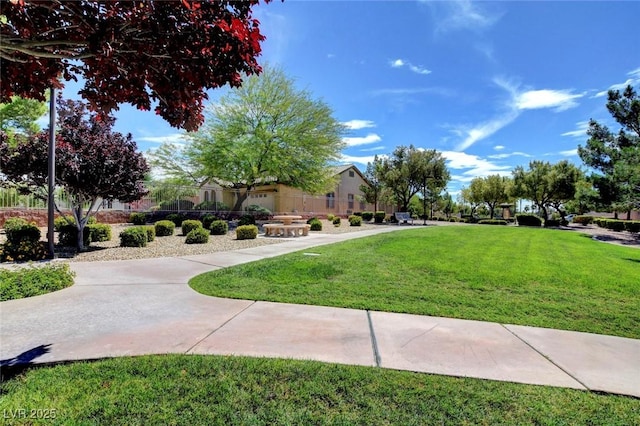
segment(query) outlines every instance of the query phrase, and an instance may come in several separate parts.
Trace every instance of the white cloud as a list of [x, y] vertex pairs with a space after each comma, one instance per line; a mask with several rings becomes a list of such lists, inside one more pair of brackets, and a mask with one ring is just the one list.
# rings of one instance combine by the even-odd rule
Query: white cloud
[[437, 24], [436, 32], [446, 32], [458, 30], [483, 30], [489, 28], [500, 19], [501, 14], [489, 12], [483, 4], [469, 0], [442, 1], [420, 0], [424, 3], [428, 4], [434, 13], [434, 19]]
[[597, 93], [594, 97], [603, 97], [607, 95], [609, 90], [624, 90], [628, 85], [634, 86], [640, 83], [640, 67], [626, 74], [630, 77], [625, 82], [611, 85], [607, 90], [603, 91]]
[[504, 153], [491, 155], [487, 156], [487, 158], [496, 159], [501, 159], [508, 158], [514, 156], [522, 156], [528, 158], [532, 156], [528, 154], [523, 152], [517, 151], [515, 151], [511, 153]]
[[510, 111], [486, 122], [480, 123], [472, 127], [464, 126], [454, 129], [454, 132], [459, 135], [464, 136], [464, 140], [457, 145], [456, 150], [463, 151], [477, 142], [486, 138], [492, 135], [515, 120], [519, 114], [517, 111]]
[[385, 150], [387, 148], [384, 146], [376, 146], [378, 147], [373, 147], [359, 150], [362, 152], [366, 152], [377, 151]]
[[584, 94], [574, 94], [567, 90], [554, 90], [545, 89], [541, 90], [532, 90], [520, 93], [514, 99], [516, 108], [520, 110], [552, 108], [559, 112], [577, 106], [578, 104], [575, 100], [584, 96]]
[[345, 126], [349, 129], [352, 130], [356, 130], [366, 128], [376, 127], [375, 123], [373, 121], [367, 120], [363, 120], [356, 119], [345, 122], [340, 123]]
[[511, 96], [503, 105], [504, 112], [487, 121], [472, 125], [463, 125], [455, 127], [452, 132], [463, 139], [454, 149], [461, 151], [465, 150], [477, 142], [491, 136], [518, 118], [524, 111], [534, 109], [546, 109], [553, 108], [556, 113], [579, 105], [575, 100], [584, 96], [584, 94], [576, 94], [568, 90], [520, 90], [519, 86], [503, 78], [495, 78], [494, 83], [508, 92]]
[[396, 59], [391, 61], [390, 62], [390, 66], [394, 68], [401, 68], [405, 66], [409, 68], [413, 72], [422, 75], [429, 75], [432, 71], [421, 66], [417, 66], [408, 61], [401, 59]]
[[500, 166], [477, 156], [455, 151], [443, 151], [442, 154], [447, 161], [447, 166], [452, 169], [461, 170], [467, 169], [456, 180], [467, 182], [471, 180], [475, 177], [483, 177], [494, 174], [507, 175], [511, 174], [512, 166]]
[[500, 145], [496, 145], [495, 147], [494, 145], [494, 150], [499, 151], [500, 151], [505, 149], [505, 146]]
[[356, 146], [370, 144], [379, 142], [382, 140], [380, 136], [374, 133], [371, 133], [364, 137], [346, 137], [342, 139], [345, 144], [350, 147], [352, 146]]
[[356, 163], [361, 164], [366, 166], [368, 162], [369, 163], [374, 161], [375, 155], [369, 156], [354, 156], [342, 154], [339, 160], [343, 163]]
[[160, 144], [165, 143], [184, 143], [185, 139], [185, 135], [181, 133], [175, 133], [171, 134], [162, 136], [158, 136], [140, 137], [135, 139], [139, 142], [147, 142]]
[[564, 156], [576, 156], [578, 155], [578, 151], [577, 149], [573, 149], [571, 150], [561, 151], [560, 154]]
[[567, 136], [571, 137], [584, 139], [587, 135], [587, 131], [589, 127], [589, 122], [587, 121], [581, 121], [577, 123], [576, 124], [576, 129], [571, 131], [566, 132], [561, 134], [563, 136]]

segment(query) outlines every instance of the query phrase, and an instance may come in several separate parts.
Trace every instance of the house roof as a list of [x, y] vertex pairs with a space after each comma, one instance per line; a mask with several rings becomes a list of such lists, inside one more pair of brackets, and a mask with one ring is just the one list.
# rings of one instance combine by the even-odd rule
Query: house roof
[[353, 164], [344, 164], [346, 165], [341, 165], [333, 166], [333, 170], [335, 175], [339, 175], [349, 170], [350, 169], [354, 169], [358, 174], [365, 182], [369, 183], [369, 181], [368, 180], [358, 168], [358, 167]]

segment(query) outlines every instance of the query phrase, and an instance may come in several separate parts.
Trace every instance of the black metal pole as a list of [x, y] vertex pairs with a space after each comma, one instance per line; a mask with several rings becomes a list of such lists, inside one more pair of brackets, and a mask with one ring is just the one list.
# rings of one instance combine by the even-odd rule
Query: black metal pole
[[55, 88], [50, 88], [49, 140], [48, 155], [48, 199], [47, 203], [48, 211], [48, 220], [47, 224], [48, 228], [47, 236], [48, 242], [48, 249], [50, 257], [54, 258], [54, 205], [55, 199], [54, 195], [55, 187], [55, 95]]

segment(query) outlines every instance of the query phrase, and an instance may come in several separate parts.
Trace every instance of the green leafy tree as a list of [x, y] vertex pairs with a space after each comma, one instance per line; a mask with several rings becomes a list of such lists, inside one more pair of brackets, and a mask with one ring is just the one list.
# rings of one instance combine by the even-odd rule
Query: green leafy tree
[[507, 203], [510, 199], [511, 178], [497, 174], [484, 177], [477, 177], [472, 180], [469, 189], [468, 198], [477, 205], [485, 203], [488, 209], [490, 217], [493, 218], [496, 206], [502, 203]]
[[383, 161], [376, 155], [374, 158], [373, 162], [368, 162], [364, 176], [369, 184], [359, 186], [360, 191], [363, 195], [364, 202], [370, 203], [374, 205], [374, 211], [377, 211], [379, 202], [384, 196], [385, 188], [382, 179]]
[[548, 162], [534, 160], [529, 163], [529, 169], [525, 170], [522, 166], [518, 166], [512, 173], [514, 182], [512, 194], [517, 197], [524, 198], [532, 201], [544, 219], [548, 220], [548, 207], [555, 207], [564, 216], [563, 204], [571, 200], [575, 197], [577, 183], [581, 177], [581, 173], [579, 169], [565, 160], [553, 165]]
[[21, 98], [14, 95], [9, 103], [0, 103], [0, 131], [5, 132], [11, 139], [15, 133], [30, 135], [37, 133], [40, 129], [37, 120], [45, 114], [47, 110], [46, 103], [35, 100]]
[[235, 190], [237, 196], [233, 210], [240, 211], [249, 191], [258, 185], [272, 182], [287, 185], [314, 194], [324, 193], [336, 182], [330, 166], [339, 160], [340, 153], [344, 146], [342, 139], [346, 129], [334, 118], [332, 109], [321, 100], [313, 99], [309, 91], [296, 89], [294, 81], [277, 68], [266, 67], [262, 75], [249, 77], [241, 88], [234, 89], [208, 108], [205, 124], [197, 132], [186, 135], [190, 141], [185, 150], [185, 164], [192, 168], [193, 175]]
[[412, 173], [418, 187], [423, 196], [423, 210], [425, 214], [424, 219], [426, 222], [427, 202], [429, 205], [429, 211], [431, 218], [433, 215], [434, 205], [440, 200], [440, 196], [450, 179], [450, 174], [446, 167], [445, 160], [440, 153], [435, 150], [430, 149], [426, 150], [417, 150], [414, 154], [411, 166], [415, 168]]
[[479, 178], [474, 178], [470, 183], [469, 187], [462, 188], [461, 193], [462, 198], [464, 203], [469, 203], [470, 207], [470, 215], [474, 216], [479, 207], [483, 205], [484, 201], [482, 196], [483, 190], [483, 185], [484, 181]]
[[589, 137], [585, 147], [579, 145], [578, 152], [583, 162], [596, 172], [591, 174], [590, 179], [599, 194], [599, 201], [615, 210], [627, 211], [630, 218], [630, 210], [634, 208], [640, 208], [640, 99], [632, 86], [627, 86], [623, 93], [612, 89], [608, 94], [607, 109], [620, 126], [619, 132], [615, 134], [605, 126], [591, 119], [587, 133]]

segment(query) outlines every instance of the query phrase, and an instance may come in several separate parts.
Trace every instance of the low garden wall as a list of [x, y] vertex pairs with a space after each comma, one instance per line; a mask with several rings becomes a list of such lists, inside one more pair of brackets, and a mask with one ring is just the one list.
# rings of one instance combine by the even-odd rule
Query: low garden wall
[[[47, 226], [47, 210], [21, 209], [23, 210], [17, 209], [15, 210], [0, 210], [0, 228], [4, 226], [6, 219], [12, 217], [19, 217], [31, 222], [35, 222], [37, 226], [42, 227]], [[99, 211], [97, 214], [97, 220], [101, 223], [124, 223], [129, 221], [130, 212], [124, 211]], [[59, 216], [56, 212], [55, 218]]]

